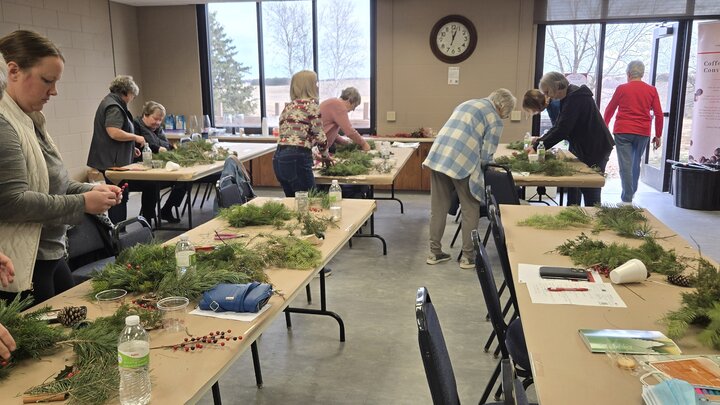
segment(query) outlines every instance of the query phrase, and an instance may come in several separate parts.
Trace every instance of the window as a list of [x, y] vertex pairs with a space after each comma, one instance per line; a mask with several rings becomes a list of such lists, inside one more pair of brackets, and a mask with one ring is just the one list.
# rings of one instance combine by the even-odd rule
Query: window
[[[277, 126], [279, 117], [286, 103], [290, 101], [289, 86], [292, 75], [301, 70], [312, 70], [317, 66], [321, 100], [332, 97], [339, 97], [341, 90], [347, 87], [356, 87], [362, 96], [362, 102], [349, 117], [357, 130], [369, 129], [371, 125], [371, 33], [370, 0], [302, 0], [262, 2], [260, 6], [254, 2], [239, 2], [209, 3], [208, 8], [213, 100], [216, 126], [244, 126], [247, 132], [258, 132], [262, 118], [267, 116], [269, 127]], [[262, 26], [262, 36], [258, 35], [258, 9]], [[316, 9], [317, 33], [313, 30], [313, 13]]]
[[[595, 72], [598, 64], [597, 55], [599, 47], [600, 24], [578, 24], [576, 25], [555, 25], [547, 27], [545, 40], [543, 72], [557, 71], [565, 74], [570, 82], [577, 85], [586, 84], [594, 93], [596, 90], [596, 76]], [[541, 124], [540, 129], [541, 134], [552, 127], [547, 111], [543, 111], [540, 117]]]
[[[208, 15], [211, 79], [215, 127], [231, 127], [260, 126], [260, 100], [258, 82], [259, 75], [258, 62], [258, 44], [255, 3], [242, 2], [236, 3], [210, 4]], [[243, 24], [237, 24], [238, 16], [242, 16]]]

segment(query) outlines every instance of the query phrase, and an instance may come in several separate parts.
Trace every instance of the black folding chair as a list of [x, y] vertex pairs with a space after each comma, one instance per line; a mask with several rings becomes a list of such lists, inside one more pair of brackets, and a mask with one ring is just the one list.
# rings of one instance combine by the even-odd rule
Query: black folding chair
[[419, 346], [431, 395], [435, 405], [460, 405], [455, 377], [438, 317], [427, 290], [424, 286], [417, 290], [415, 310], [418, 333]]
[[[487, 191], [488, 185], [492, 190], [492, 194], [495, 200], [495, 204], [501, 204], [520, 205], [520, 198], [510, 169], [505, 166], [493, 163], [485, 163], [482, 167], [485, 186]], [[481, 204], [480, 213], [480, 218], [487, 217], [487, 209], [488, 199], [486, 199], [485, 204]], [[458, 226], [450, 245], [452, 248], [459, 234], [460, 234], [462, 223], [458, 221]], [[483, 238], [483, 245], [487, 243], [491, 230], [489, 225]], [[460, 260], [462, 253], [461, 251], [456, 260]]]
[[[523, 387], [527, 388], [532, 382], [529, 357], [526, 346], [520, 318], [515, 319], [510, 325], [506, 324], [505, 320], [502, 314], [502, 308], [488, 255], [484, 247], [480, 242], [477, 230], [473, 230], [472, 235], [473, 243], [476, 254], [475, 266], [485, 303], [488, 310], [493, 328], [497, 336], [502, 360], [507, 359], [513, 359], [517, 375], [523, 378]], [[496, 383], [501, 371], [501, 360], [490, 378], [479, 403], [484, 405]], [[502, 388], [501, 386], [496, 393], [495, 397], [497, 401]]]
[[[502, 312], [503, 317], [506, 317], [512, 307], [513, 311], [510, 321], [514, 320], [519, 314], [515, 288], [513, 281], [512, 268], [510, 264], [507, 249], [504, 229], [501, 222], [499, 208], [493, 204], [488, 205], [488, 215], [496, 247], [500, 261], [503, 274], [503, 282], [498, 292], [498, 296], [501, 296], [506, 288], [509, 295]], [[484, 352], [488, 352], [496, 335], [493, 331], [488, 339], [484, 348]], [[494, 353], [496, 357], [499, 355], [499, 346]]]

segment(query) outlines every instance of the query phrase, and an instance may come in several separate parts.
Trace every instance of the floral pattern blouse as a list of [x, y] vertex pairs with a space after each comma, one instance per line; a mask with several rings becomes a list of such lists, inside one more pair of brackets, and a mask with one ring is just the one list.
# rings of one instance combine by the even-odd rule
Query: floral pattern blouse
[[326, 135], [323, 130], [323, 126], [320, 114], [319, 104], [315, 100], [309, 99], [296, 99], [286, 106], [280, 116], [279, 124], [279, 137], [278, 144], [304, 147], [310, 149], [317, 145], [320, 153], [324, 156], [328, 156], [328, 148]]

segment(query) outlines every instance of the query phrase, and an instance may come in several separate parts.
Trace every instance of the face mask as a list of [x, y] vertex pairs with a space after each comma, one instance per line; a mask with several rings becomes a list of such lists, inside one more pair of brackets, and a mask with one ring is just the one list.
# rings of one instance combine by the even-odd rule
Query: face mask
[[657, 372], [653, 372], [643, 375], [640, 379], [643, 384], [642, 393], [642, 397], [646, 405], [699, 405], [699, 401], [696, 396], [694, 387], [686, 381], [677, 379], [667, 379], [655, 385], [649, 385], [643, 380], [652, 374], [665, 375]]

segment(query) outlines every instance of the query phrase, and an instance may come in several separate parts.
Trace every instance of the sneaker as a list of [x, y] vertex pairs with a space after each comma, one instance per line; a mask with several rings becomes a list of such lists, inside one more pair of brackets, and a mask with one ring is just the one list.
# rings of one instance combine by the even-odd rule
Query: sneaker
[[438, 255], [433, 254], [427, 258], [426, 263], [432, 265], [448, 261], [452, 258], [449, 254], [443, 252], [439, 254], [436, 254]]
[[163, 208], [161, 211], [161, 219], [174, 224], [179, 223], [181, 222], [180, 218], [175, 217], [172, 208], [167, 209]]
[[462, 257], [460, 260], [459, 265], [461, 269], [474, 269], [475, 267], [475, 261], [471, 259], [465, 258], [467, 257]]

